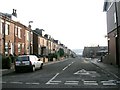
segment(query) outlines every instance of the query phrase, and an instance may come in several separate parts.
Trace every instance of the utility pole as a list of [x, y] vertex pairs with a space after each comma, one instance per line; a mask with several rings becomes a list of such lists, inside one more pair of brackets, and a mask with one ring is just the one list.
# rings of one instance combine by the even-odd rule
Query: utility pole
[[118, 15], [117, 6], [117, 2], [115, 0], [115, 7], [116, 19], [116, 27], [117, 31], [116, 44], [116, 63], [119, 67], [119, 62], [120, 56], [119, 58], [120, 52], [120, 46], [119, 41], [120, 43], [119, 39], [120, 41], [119, 37], [120, 38], [119, 34], [118, 21]]

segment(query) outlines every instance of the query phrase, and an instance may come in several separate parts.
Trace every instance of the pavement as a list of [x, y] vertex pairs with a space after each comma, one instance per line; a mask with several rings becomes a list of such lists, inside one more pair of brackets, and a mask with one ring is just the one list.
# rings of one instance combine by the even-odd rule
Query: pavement
[[102, 69], [110, 74], [114, 75], [116, 78], [120, 80], [120, 67], [114, 65], [106, 64], [102, 62], [98, 61], [98, 59], [94, 59], [92, 60], [91, 58], [91, 62], [98, 67]]
[[[107, 64], [100, 62], [96, 59], [91, 59], [91, 62], [98, 67], [113, 75], [118, 79], [120, 80], [120, 68], [117, 67], [112, 65]], [[0, 75], [4, 76], [5, 75], [6, 75], [15, 71], [14, 68], [10, 68], [12, 69], [0, 69]], [[44, 63], [44, 66], [47, 65], [59, 62], [61, 62], [61, 60], [59, 61], [55, 61]], [[64, 61], [63, 59], [62, 61]], [[1, 73], [2, 73], [2, 74], [1, 75]]]

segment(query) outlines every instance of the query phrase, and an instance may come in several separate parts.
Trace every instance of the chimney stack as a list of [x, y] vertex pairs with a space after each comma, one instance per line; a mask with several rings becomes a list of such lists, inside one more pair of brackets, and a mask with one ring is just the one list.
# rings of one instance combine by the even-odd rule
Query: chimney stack
[[17, 17], [16, 9], [13, 9], [13, 11], [12, 15], [16, 17]]

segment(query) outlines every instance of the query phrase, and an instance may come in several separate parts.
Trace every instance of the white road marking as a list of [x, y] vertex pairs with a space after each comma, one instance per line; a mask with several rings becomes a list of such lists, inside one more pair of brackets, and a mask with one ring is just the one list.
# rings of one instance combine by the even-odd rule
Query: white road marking
[[78, 83], [80, 81], [65, 81], [67, 82]]
[[55, 85], [56, 84], [60, 84], [58, 83], [53, 83], [49, 82], [45, 84], [51, 84]]
[[84, 81], [84, 85], [98, 85], [97, 81]]
[[48, 84], [55, 84], [53, 85], [58, 84], [62, 81], [53, 81], [45, 83]]
[[78, 71], [73, 74], [80, 75], [88, 75], [92, 77], [100, 77], [100, 75], [95, 71], [87, 71], [84, 69], [82, 69]]
[[84, 69], [83, 69], [81, 70], [80, 70], [73, 74], [75, 74], [86, 75], [87, 75], [91, 74]]
[[27, 82], [24, 84], [33, 85], [39, 85], [41, 83], [31, 83]]
[[113, 85], [116, 85], [115, 80], [109, 80], [107, 81], [101, 81], [102, 84], [107, 86], [111, 85], [109, 86]]
[[62, 81], [50, 81], [54, 83], [55, 82], [56, 83], [60, 83]]
[[78, 85], [78, 83], [63, 83], [66, 85]]
[[67, 81], [63, 84], [68, 85], [78, 85], [79, 81]]
[[[120, 81], [113, 80], [109, 80], [107, 81], [103, 81], [99, 82], [101, 83], [105, 86], [114, 86], [118, 84], [120, 84]], [[46, 83], [47, 84], [56, 85], [61, 83], [63, 81], [51, 81], [56, 78], [54, 77], [57, 77], [58, 74], [56, 74], [53, 78]], [[86, 85], [96, 85], [97, 86], [98, 85], [97, 81], [84, 81], [84, 79], [82, 80], [85, 86]], [[68, 85], [78, 85], [79, 83], [79, 81], [65, 81], [65, 83], [63, 84]], [[35, 82], [37, 83], [26, 82], [25, 84], [27, 85], [40, 85], [40, 83]], [[8, 82], [8, 83], [15, 84], [24, 84], [23, 82]], [[2, 84], [6, 84], [7, 82], [1, 82]]]
[[106, 82], [102, 84], [105, 85], [110, 86], [113, 85], [117, 85], [114, 83]]
[[94, 83], [98, 81], [96, 81], [83, 81], [86, 83]]
[[71, 64], [67, 65], [69, 66], [73, 65]]
[[41, 84], [39, 83], [33, 83], [31, 84], [37, 85]]
[[48, 81], [51, 81], [56, 78], [59, 74], [58, 72], [53, 78]]
[[23, 84], [23, 82], [11, 82], [9, 83], [16, 84]]
[[75, 62], [73, 62], [64, 68], [63, 67], [63, 72], [65, 70]]
[[63, 70], [63, 71], [67, 69], [68, 67], [67, 65]]
[[47, 83], [45, 84], [58, 84], [62, 82], [60, 81], [51, 81]]
[[62, 81], [53, 81], [59, 74], [58, 72], [53, 78], [49, 80], [46, 84], [58, 84]]
[[72, 62], [73, 65], [74, 62], [76, 61]]

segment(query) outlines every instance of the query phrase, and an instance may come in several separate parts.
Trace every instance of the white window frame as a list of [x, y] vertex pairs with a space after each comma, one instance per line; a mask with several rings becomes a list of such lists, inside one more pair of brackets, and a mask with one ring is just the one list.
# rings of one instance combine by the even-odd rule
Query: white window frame
[[116, 12], [114, 12], [114, 23], [116, 24], [117, 23], [116, 16]]
[[28, 42], [29, 40], [29, 31], [27, 31], [27, 35], [26, 38]]
[[18, 27], [18, 38], [21, 38], [21, 29], [22, 28]]
[[2, 34], [2, 22], [0, 22], [0, 34]]
[[8, 52], [9, 48], [9, 43], [5, 43], [5, 54], [8, 54], [9, 50]]
[[20, 43], [18, 43], [18, 52], [20, 53], [22, 49], [22, 44]]
[[0, 30], [1, 28], [0, 34], [3, 34], [3, 25], [2, 25], [4, 22], [2, 19], [0, 22], [1, 23], [0, 26]]
[[18, 34], [18, 29], [17, 31], [18, 27], [16, 25], [15, 27], [15, 35], [17, 38]]
[[9, 35], [10, 33], [10, 23], [8, 22], [6, 22], [5, 27], [5, 35]]
[[22, 45], [22, 48], [24, 48], [24, 42]]

